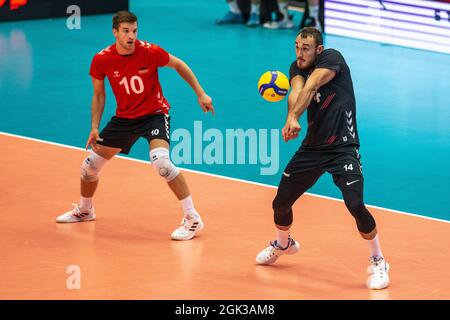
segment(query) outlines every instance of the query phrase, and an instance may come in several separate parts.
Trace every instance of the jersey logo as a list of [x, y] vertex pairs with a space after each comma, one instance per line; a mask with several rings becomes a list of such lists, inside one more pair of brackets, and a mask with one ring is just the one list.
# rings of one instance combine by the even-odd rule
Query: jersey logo
[[356, 180], [349, 182], [347, 180], [346, 185], [348, 186], [353, 184], [361, 180], [359, 179], [357, 180]]
[[158, 103], [163, 104], [161, 105], [165, 108], [168, 108], [167, 104], [164, 101], [164, 97], [160, 94], [159, 90], [157, 94], [157, 99]]
[[149, 69], [148, 71], [148, 67], [141, 67], [143, 68], [139, 68], [138, 72], [139, 74], [143, 74], [148, 73]]
[[110, 52], [110, 50], [111, 46], [107, 46], [109, 47], [103, 49], [99, 52], [96, 54], [100, 55], [104, 55], [106, 52]]
[[317, 103], [321, 103], [320, 102], [321, 95], [320, 92], [317, 92], [314, 97], [314, 99]]
[[120, 75], [119, 71], [115, 71], [114, 70], [113, 77], [117, 78], [115, 77], [120, 77]]
[[354, 131], [354, 126], [352, 124], [353, 119], [352, 118], [352, 112], [351, 110], [349, 111], [345, 111], [347, 118], [346, 120], [347, 124], [347, 129], [349, 132], [350, 136], [354, 139], [356, 134]]
[[140, 46], [146, 48], [150, 48], [151, 46], [151, 44], [145, 41], [139, 40], [139, 42]]

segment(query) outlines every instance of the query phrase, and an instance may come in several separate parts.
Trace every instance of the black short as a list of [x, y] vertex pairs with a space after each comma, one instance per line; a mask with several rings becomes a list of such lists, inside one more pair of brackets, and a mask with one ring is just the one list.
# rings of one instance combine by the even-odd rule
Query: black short
[[170, 116], [163, 114], [156, 114], [134, 119], [119, 118], [115, 116], [111, 118], [111, 119], [99, 135], [102, 140], [97, 141], [98, 144], [121, 149], [120, 153], [128, 154], [131, 148], [140, 137], [146, 138], [149, 142], [153, 139], [162, 139], [170, 143]]
[[335, 184], [341, 184], [340, 180], [345, 180], [349, 187], [353, 181], [363, 181], [362, 168], [360, 161], [359, 149], [355, 147], [346, 147], [331, 150], [309, 150], [301, 148], [294, 155], [286, 167], [283, 173], [282, 182], [284, 181], [293, 184], [300, 195], [307, 191], [311, 187], [315, 184], [318, 179], [326, 172], [332, 173]]
[[360, 156], [358, 148], [350, 146], [327, 150], [312, 150], [301, 148], [297, 151], [288, 164], [285, 170], [285, 173], [291, 175], [295, 175], [306, 172], [315, 171], [328, 172], [334, 175], [347, 174], [351, 174], [362, 175], [362, 168], [360, 160]]

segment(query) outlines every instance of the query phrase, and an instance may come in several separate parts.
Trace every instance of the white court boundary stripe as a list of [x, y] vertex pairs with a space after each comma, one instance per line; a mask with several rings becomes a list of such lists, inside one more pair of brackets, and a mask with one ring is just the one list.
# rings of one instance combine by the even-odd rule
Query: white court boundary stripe
[[[214, 177], [223, 179], [245, 183], [276, 189], [278, 187], [270, 185], [246, 180], [224, 176], [214, 174], [190, 169], [180, 168], [183, 171]], [[76, 150], [85, 151], [85, 149], [68, 145], [58, 143], [24, 136], [20, 135], [13, 134], [0, 131], [0, 134], [26, 140], [38, 142], [42, 143]], [[377, 209], [383, 210], [399, 214], [411, 216], [446, 223], [450, 223], [450, 220], [445, 220], [407, 212], [400, 211], [392, 209], [366, 204], [367, 207]], [[344, 202], [343, 200], [331, 197], [316, 194], [308, 193], [304, 193], [314, 197], [337, 201]], [[141, 163], [150, 164], [150, 161], [143, 160], [121, 156], [116, 156], [116, 158], [119, 158], [132, 161]]]

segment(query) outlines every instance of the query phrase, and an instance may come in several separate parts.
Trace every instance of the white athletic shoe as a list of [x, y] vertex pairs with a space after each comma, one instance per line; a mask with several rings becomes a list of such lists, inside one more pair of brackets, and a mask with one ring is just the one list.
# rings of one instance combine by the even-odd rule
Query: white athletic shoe
[[177, 240], [189, 240], [193, 238], [198, 232], [204, 228], [204, 224], [201, 218], [200, 217], [196, 218], [188, 216], [186, 216], [182, 219], [181, 224], [181, 226], [176, 229], [171, 235], [172, 239]]
[[289, 237], [289, 242], [287, 247], [283, 249], [278, 245], [276, 240], [271, 242], [270, 241], [270, 246], [260, 252], [256, 257], [256, 264], [270, 265], [274, 263], [281, 255], [286, 254], [294, 254], [298, 252], [300, 247], [298, 242], [290, 238]]
[[82, 222], [95, 220], [96, 216], [95, 215], [93, 206], [88, 212], [81, 212], [80, 209], [79, 205], [75, 204], [73, 204], [74, 208], [71, 210], [61, 215], [56, 218], [56, 222], [61, 223], [69, 223]]
[[390, 266], [383, 257], [379, 256], [374, 256], [369, 259], [370, 263], [367, 269], [367, 273], [371, 274], [367, 281], [367, 287], [370, 289], [376, 289], [374, 290], [383, 289], [388, 287], [390, 279], [388, 274]]
[[285, 19], [287, 20], [277, 21], [268, 21], [263, 24], [263, 27], [269, 29], [289, 29], [294, 27], [294, 23], [289, 19]]

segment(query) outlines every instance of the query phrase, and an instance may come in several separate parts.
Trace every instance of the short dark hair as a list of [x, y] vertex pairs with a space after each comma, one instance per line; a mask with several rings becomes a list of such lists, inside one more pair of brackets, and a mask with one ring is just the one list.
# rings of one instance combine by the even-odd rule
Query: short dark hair
[[308, 37], [313, 37], [317, 46], [322, 45], [323, 45], [323, 40], [321, 32], [317, 28], [313, 27], [306, 27], [302, 29], [301, 29], [297, 36], [299, 36], [299, 34], [301, 38], [305, 39]]
[[137, 16], [131, 12], [127, 11], [118, 11], [113, 17], [112, 21], [113, 29], [119, 30], [120, 23], [130, 23], [137, 22]]

